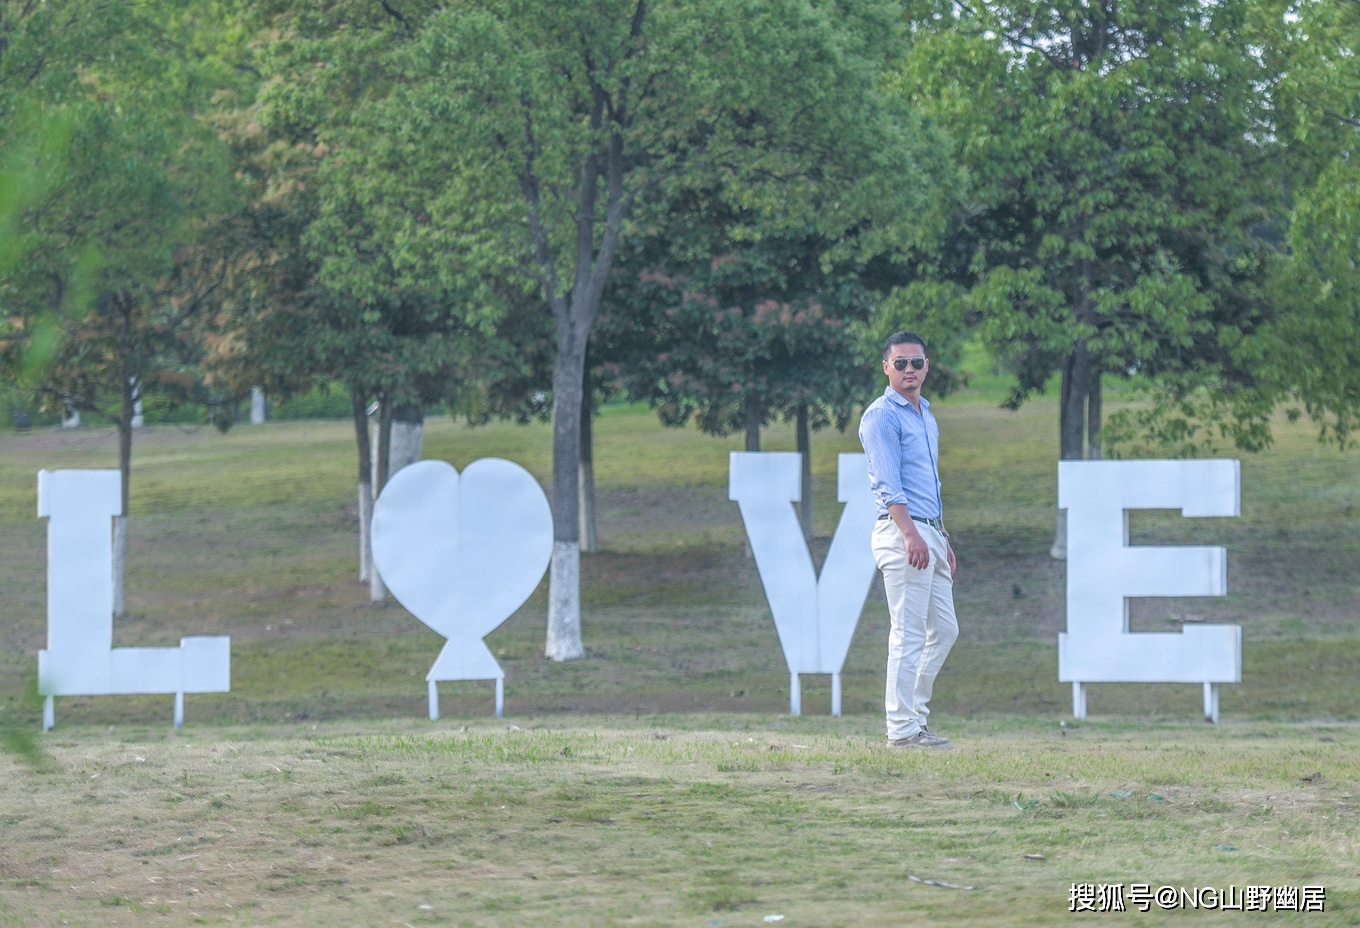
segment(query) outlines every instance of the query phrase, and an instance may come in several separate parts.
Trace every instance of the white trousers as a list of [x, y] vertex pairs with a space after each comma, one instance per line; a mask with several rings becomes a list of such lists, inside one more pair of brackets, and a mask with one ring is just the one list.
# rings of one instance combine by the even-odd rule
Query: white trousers
[[883, 575], [891, 621], [885, 702], [888, 739], [893, 740], [914, 736], [927, 722], [934, 681], [958, 635], [945, 537], [938, 530], [922, 523], [915, 524], [929, 548], [930, 563], [923, 571], [908, 565], [904, 537], [891, 518], [877, 521], [873, 537], [874, 558]]

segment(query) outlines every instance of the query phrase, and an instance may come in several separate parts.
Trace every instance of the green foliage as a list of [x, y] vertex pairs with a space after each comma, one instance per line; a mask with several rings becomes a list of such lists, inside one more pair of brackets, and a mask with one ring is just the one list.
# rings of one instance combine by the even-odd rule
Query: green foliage
[[[335, 222], [324, 234], [329, 243], [348, 236], [360, 244], [380, 234], [393, 254], [392, 274], [404, 286], [438, 283], [466, 293], [478, 318], [495, 320], [497, 302], [486, 281], [526, 273], [543, 300], [567, 294], [586, 270], [576, 267], [581, 161], [618, 143], [625, 155], [616, 181], [600, 175], [592, 245], [601, 247], [610, 209], [625, 212], [638, 197], [658, 190], [663, 198], [700, 190], [743, 211], [730, 234], [737, 240], [803, 227], [837, 236], [858, 222], [868, 230], [840, 244], [847, 255], [868, 256], [923, 235], [931, 199], [913, 159], [929, 158], [888, 103], [868, 92], [895, 28], [889, 5], [862, 5], [836, 25], [839, 10], [828, 4], [790, 2], [779, 5], [671, 4], [646, 9], [643, 33], [630, 39], [631, 5], [596, 3], [564, 18], [556, 4], [454, 6], [429, 16], [409, 42], [405, 28], [394, 23], [385, 37], [358, 29], [288, 46], [294, 80], [271, 88], [269, 100], [283, 123], [294, 124], [323, 109], [322, 98], [354, 86], [352, 67], [368, 75], [348, 115], [326, 122], [327, 170], [347, 179], [345, 190], [374, 222], [373, 232], [347, 225], [344, 205], [328, 206]], [[359, 253], [335, 254], [323, 273], [355, 277], [355, 292], [372, 297], [377, 289]], [[591, 121], [598, 93], [610, 95], [610, 125]], [[302, 70], [324, 52], [327, 68]], [[583, 58], [578, 39], [582, 34], [595, 43]]]
[[928, 396], [943, 397], [968, 384], [973, 374], [962, 367], [964, 351], [969, 333], [968, 307], [965, 290], [954, 282], [925, 279], [894, 287], [876, 307], [868, 321], [854, 327], [862, 355], [877, 360], [888, 337], [898, 331], [913, 331], [925, 340], [931, 362], [930, 375], [922, 391]]
[[[760, 90], [714, 103], [734, 128], [718, 150], [698, 153], [689, 173], [640, 199], [607, 298], [598, 343], [632, 396], [651, 402], [667, 424], [680, 425], [694, 416], [702, 429], [719, 435], [806, 408], [813, 428], [833, 423], [842, 429], [874, 389], [873, 352], [861, 350], [859, 329], [894, 278], [893, 259], [904, 250], [925, 243], [934, 233], [953, 175], [938, 159], [939, 145], [910, 110], [880, 90], [886, 52], [898, 39], [898, 23], [871, 6], [836, 27], [820, 21], [830, 7], [794, 5], [784, 25], [771, 28], [796, 63], [773, 85], [770, 71], [753, 71], [744, 87], [754, 81]], [[745, 167], [740, 186], [732, 186], [732, 167]], [[778, 159], [777, 177], [767, 177], [769, 159]], [[728, 167], [707, 160], [718, 156]]]
[[[1079, 457], [1087, 395], [1098, 397], [1100, 375], [1147, 378], [1153, 402], [1237, 420], [1227, 431], [1250, 447], [1264, 436], [1258, 399], [1270, 391], [1242, 347], [1272, 316], [1264, 285], [1272, 249], [1251, 232], [1279, 203], [1279, 180], [1270, 162], [1270, 70], [1248, 25], [1246, 0], [1206, 5], [1186, 0], [1143, 0], [1089, 4], [1062, 1], [1044, 4], [993, 2], [972, 6], [924, 3], [912, 7], [916, 28], [892, 86], [948, 132], [971, 183], [944, 249], [922, 261], [921, 276], [968, 288], [958, 299], [926, 300], [971, 327], [1017, 377], [1008, 406], [1017, 407], [1061, 370], [1064, 378], [1063, 452]], [[1208, 403], [1187, 402], [1208, 385], [1216, 394]]]
[[[588, 345], [609, 276], [628, 236], [657, 233], [646, 206], [703, 201], [721, 206], [727, 224], [676, 241], [689, 274], [713, 262], [702, 247], [745, 248], [750, 269], [762, 241], [815, 239], [819, 270], [858, 264], [920, 239], [939, 223], [927, 178], [936, 166], [902, 107], [874, 90], [897, 33], [899, 13], [894, 3], [754, 2], [597, 0], [577, 5], [508, 1], [394, 11], [387, 22], [353, 29], [338, 3], [317, 19], [298, 16], [268, 61], [275, 80], [264, 91], [267, 122], [302, 145], [319, 146], [317, 218], [307, 234], [320, 285], [359, 304], [358, 315], [372, 321], [396, 300], [417, 307], [411, 329], [434, 331], [431, 320], [446, 312], [466, 325], [464, 356], [500, 383], [531, 386], [542, 368], [534, 344], [552, 348], [555, 538], [576, 539], [580, 421]], [[771, 292], [763, 297], [807, 312], [811, 294]], [[470, 403], [476, 415], [493, 405], [486, 389]], [[849, 406], [836, 396], [836, 418], [844, 420]]]
[[446, 402], [475, 420], [540, 417], [554, 368], [576, 365], [601, 314], [589, 361], [597, 389], [625, 381], [675, 422], [697, 414], [708, 428], [734, 428], [748, 392], [768, 419], [810, 401], [816, 422], [843, 422], [869, 381], [864, 365], [888, 331], [913, 327], [931, 344], [937, 395], [966, 383], [960, 347], [976, 336], [1015, 378], [1014, 408], [1063, 373], [1066, 423], [1104, 376], [1132, 380], [1139, 403], [1107, 422], [1105, 444], [1190, 454], [1224, 442], [1247, 449], [1269, 442], [1268, 412], [1291, 397], [1342, 445], [1354, 434], [1360, 291], [1354, 140], [1360, 120], [1359, 13], [1349, 0], [1277, 0], [940, 3], [714, 0], [471, 3], [245, 0], [31, 3], [0, 1], [0, 361], [14, 403], [109, 410], [127, 370], [162, 402], [226, 408], [255, 383], [279, 398], [337, 379], [365, 394]]
[[230, 206], [235, 182], [214, 134], [194, 118], [221, 77], [236, 73], [205, 52], [212, 31], [203, 29], [203, 13], [224, 14], [218, 5], [74, 3], [63, 21], [48, 21], [39, 4], [5, 22], [12, 30], [6, 55], [33, 63], [34, 79], [4, 85], [19, 89], [5, 119], [14, 120], [26, 105], [43, 114], [37, 128], [43, 140], [34, 169], [42, 176], [15, 222], [24, 240], [23, 259], [12, 263], [3, 278], [3, 298], [15, 347], [4, 355], [5, 366], [45, 404], [96, 412], [135, 380], [143, 395], [162, 390], [177, 397], [191, 376], [198, 344], [189, 326], [217, 281], [189, 274], [191, 250], [206, 216]]
[[703, 431], [720, 436], [745, 427], [748, 405], [761, 423], [776, 413], [791, 418], [799, 405], [809, 406], [813, 427], [833, 423], [842, 429], [874, 384], [848, 325], [867, 303], [851, 274], [842, 279], [822, 273], [813, 254], [775, 261], [775, 268], [762, 267], [759, 258], [787, 256], [789, 250], [769, 247], [788, 243], [766, 240], [761, 247], [712, 259], [712, 272], [695, 278], [624, 267], [616, 277], [637, 273], [626, 293], [620, 283], [615, 293], [628, 301], [606, 306], [601, 335], [607, 338], [622, 326], [642, 325], [647, 336], [633, 344], [633, 353], [610, 366], [628, 385], [631, 396], [650, 402], [667, 425], [680, 426], [693, 417]]
[[1197, 380], [1187, 377], [1179, 378], [1176, 391], [1168, 396], [1162, 383], [1139, 378], [1120, 395], [1128, 404], [1108, 416], [1103, 434], [1112, 457], [1147, 457], [1166, 456], [1182, 458], [1204, 457], [1219, 453], [1226, 447], [1249, 451], [1261, 451], [1272, 443], [1272, 415], [1275, 399], [1273, 392], [1243, 389], [1239, 384], [1207, 376]]
[[1296, 397], [1321, 428], [1321, 436], [1345, 446], [1352, 442], [1360, 403], [1360, 352], [1360, 269], [1360, 173], [1354, 153], [1360, 123], [1360, 78], [1353, 63], [1360, 48], [1360, 12], [1353, 3], [1319, 0], [1284, 11], [1267, 4], [1269, 46], [1280, 60], [1284, 76], [1277, 91], [1281, 127], [1291, 173], [1293, 199], [1287, 234], [1288, 260], [1278, 267], [1271, 296], [1285, 309], [1276, 325], [1255, 345], [1257, 360], [1268, 371], [1280, 393]]
[[491, 303], [477, 308], [466, 291], [440, 283], [434, 274], [412, 272], [405, 244], [391, 236], [393, 223], [422, 211], [420, 189], [407, 187], [404, 199], [374, 192], [379, 174], [393, 168], [382, 148], [386, 136], [368, 137], [357, 114], [392, 90], [394, 54], [410, 37], [417, 8], [385, 12], [369, 4], [338, 3], [322, 6], [265, 3], [255, 9], [257, 20], [277, 38], [259, 48], [259, 65], [267, 77], [262, 97], [229, 100], [214, 117], [250, 190], [245, 208], [218, 221], [217, 233], [230, 247], [231, 274], [221, 297], [221, 310], [206, 362], [213, 376], [238, 394], [258, 384], [279, 400], [330, 383], [341, 384], [363, 407], [373, 396], [392, 404], [448, 401], [477, 418], [513, 407], [523, 398], [504, 396], [529, 382], [541, 387], [533, 351], [521, 346], [537, 334], [532, 325], [510, 328], [526, 338], [511, 345], [496, 339], [492, 322], [515, 313], [516, 305], [487, 288]]
[[[43, 121], [37, 109], [20, 114], [11, 114], [9, 142], [0, 154], [0, 310], [0, 357], [13, 372], [12, 392], [32, 390], [51, 364], [62, 332], [55, 318], [26, 319], [13, 308], [11, 281], [31, 260], [41, 241], [21, 228], [24, 214], [40, 203], [51, 186], [54, 169], [65, 157], [69, 138], [68, 123], [61, 118]], [[73, 279], [69, 303], [80, 306], [87, 301], [91, 261], [82, 261]]]
[[327, 384], [316, 388], [308, 392], [291, 397], [281, 402], [272, 403], [269, 412], [270, 419], [281, 421], [311, 419], [349, 419], [352, 414], [352, 403], [350, 393], [342, 384]]

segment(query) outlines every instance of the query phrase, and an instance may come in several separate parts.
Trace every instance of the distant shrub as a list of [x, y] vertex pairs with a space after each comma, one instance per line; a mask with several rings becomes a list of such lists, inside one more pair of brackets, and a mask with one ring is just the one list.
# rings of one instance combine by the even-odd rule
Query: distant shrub
[[[352, 416], [351, 396], [349, 390], [341, 384], [329, 384], [314, 388], [307, 393], [292, 397], [269, 407], [268, 418], [272, 420], [347, 419]], [[248, 399], [243, 405], [247, 410], [245, 414], [248, 419]]]

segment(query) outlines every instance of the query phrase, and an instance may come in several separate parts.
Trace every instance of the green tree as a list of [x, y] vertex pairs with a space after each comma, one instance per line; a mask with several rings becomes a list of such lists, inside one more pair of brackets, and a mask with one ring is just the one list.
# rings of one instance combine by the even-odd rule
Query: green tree
[[[677, 427], [693, 420], [702, 431], [719, 436], [744, 431], [746, 451], [759, 451], [761, 427], [777, 415], [793, 421], [799, 450], [804, 456], [802, 519], [805, 535], [812, 537], [810, 432], [832, 425], [842, 430], [872, 392], [874, 380], [855, 328], [875, 301], [858, 267], [823, 267], [822, 260], [832, 244], [813, 237], [766, 237], [734, 241], [729, 235], [742, 226], [715, 204], [705, 203], [691, 211], [671, 208], [663, 211], [674, 220], [626, 250], [606, 298], [596, 335], [615, 347], [619, 379], [632, 397], [649, 402], [667, 426]], [[695, 224], [697, 220], [710, 228], [700, 244], [674, 227]]]
[[[250, 193], [241, 211], [221, 217], [214, 236], [235, 269], [222, 296], [208, 367], [237, 394], [257, 384], [278, 398], [330, 384], [343, 384], [351, 400], [357, 450], [360, 572], [375, 600], [385, 599], [385, 588], [372, 566], [367, 541], [372, 506], [389, 473], [418, 456], [424, 407], [439, 400], [476, 423], [497, 415], [532, 416], [525, 396], [543, 387], [541, 337], [517, 293], [492, 296], [512, 338], [501, 339], [486, 312], [478, 316], [460, 294], [433, 275], [413, 275], [400, 247], [386, 236], [392, 204], [365, 190], [364, 171], [387, 169], [380, 151], [332, 152], [337, 139], [352, 131], [348, 118], [366, 96], [388, 86], [392, 77], [380, 67], [371, 68], [362, 81], [312, 84], [304, 77], [291, 84], [278, 78], [299, 55], [304, 61], [333, 33], [353, 31], [362, 61], [390, 63], [390, 47], [411, 40], [403, 21], [367, 4], [340, 3], [320, 8], [289, 4], [260, 11], [270, 29], [286, 37], [263, 50], [261, 65], [275, 83], [265, 100], [231, 99], [214, 117]], [[376, 438], [370, 433], [369, 405], [376, 404]]]
[[1346, 447], [1352, 440], [1360, 405], [1360, 223], [1360, 171], [1355, 154], [1360, 132], [1360, 72], [1354, 64], [1360, 51], [1360, 5], [1346, 0], [1316, 0], [1301, 4], [1262, 4], [1265, 46], [1275, 57], [1282, 76], [1276, 91], [1276, 111], [1291, 197], [1286, 238], [1288, 259], [1278, 264], [1272, 294], [1283, 310], [1275, 324], [1256, 342], [1257, 360], [1267, 370], [1280, 397], [1295, 397], [1321, 426], [1322, 435]]
[[[837, 238], [847, 221], [874, 213], [870, 206], [918, 199], [923, 172], [912, 172], [913, 138], [873, 89], [896, 31], [897, 10], [887, 3], [843, 4], [805, 1], [719, 3], [703, 0], [657, 4], [598, 0], [566, 9], [555, 3], [527, 2], [457, 5], [406, 23], [416, 37], [395, 51], [400, 67], [387, 95], [355, 110], [354, 126], [364, 128], [334, 146], [345, 158], [362, 148], [369, 160], [386, 159], [390, 169], [364, 175], [364, 195], [395, 203], [413, 178], [430, 179], [420, 203], [390, 211], [386, 238], [394, 249], [469, 294], [482, 292], [488, 281], [518, 280], [539, 298], [553, 321], [556, 354], [553, 377], [553, 478], [554, 548], [546, 654], [558, 660], [581, 657], [579, 586], [579, 461], [585, 353], [600, 302], [633, 206], [644, 192], [718, 183], [730, 199], [743, 201], [753, 214], [783, 216], [785, 222]], [[878, 224], [852, 246], [869, 250], [916, 235], [919, 212], [883, 210]], [[368, 38], [349, 35], [335, 38], [322, 80], [351, 80], [341, 62], [362, 61], [352, 50]], [[908, 169], [893, 175], [846, 170], [859, 159], [904, 161]], [[840, 199], [822, 210], [822, 193], [837, 188]], [[494, 300], [471, 301], [494, 313]]]
[[[121, 558], [125, 542], [134, 407], [140, 394], [161, 385], [178, 386], [193, 352], [184, 350], [188, 321], [198, 313], [214, 281], [180, 276], [182, 250], [194, 243], [206, 217], [228, 205], [235, 185], [218, 139], [194, 118], [218, 78], [236, 73], [175, 43], [177, 38], [207, 25], [194, 5], [135, 5], [125, 9], [77, 3], [51, 21], [35, 15], [18, 18], [27, 28], [13, 30], [0, 70], [27, 59], [46, 76], [31, 79], [20, 96], [69, 128], [70, 141], [58, 159], [42, 168], [48, 176], [43, 197], [23, 212], [18, 224], [27, 241], [26, 257], [6, 276], [3, 293], [11, 327], [23, 333], [57, 324], [65, 336], [54, 346], [40, 385], [41, 392], [64, 405], [102, 410], [106, 397], [115, 397], [124, 511], [115, 523], [115, 610], [122, 612]], [[71, 46], [96, 34], [107, 36], [109, 46], [98, 56], [83, 56]], [[88, 301], [68, 299], [82, 282], [88, 287]]]
[[[125, 56], [137, 43], [128, 39], [137, 16], [125, 6], [78, 0], [63, 5], [4, 0], [0, 4], [0, 139], [4, 139], [4, 246], [0, 278], [0, 332], [5, 370], [11, 380], [30, 389], [49, 363], [63, 328], [63, 311], [83, 305], [85, 288], [68, 286], [71, 281], [84, 279], [90, 268], [89, 254], [61, 256], [69, 263], [78, 264], [85, 271], [62, 275], [63, 286], [51, 288], [50, 242], [33, 228], [33, 220], [61, 195], [59, 175], [67, 169], [67, 140], [79, 115], [70, 104], [81, 102], [82, 74], [104, 63], [105, 56]], [[47, 300], [31, 300], [34, 290], [46, 292]]]
[[[374, 600], [386, 599], [385, 587], [372, 567], [366, 541], [371, 509], [389, 474], [418, 456], [425, 406], [441, 400], [456, 401], [469, 359], [477, 352], [480, 333], [467, 327], [455, 301], [429, 285], [404, 286], [394, 268], [391, 253], [372, 234], [367, 214], [324, 169], [322, 153], [309, 144], [288, 144], [255, 121], [256, 108], [250, 107], [219, 116], [251, 195], [240, 210], [220, 218], [212, 241], [230, 254], [231, 279], [220, 295], [208, 370], [238, 396], [256, 384], [280, 398], [328, 384], [342, 384], [350, 396], [357, 448], [361, 580], [368, 581]], [[370, 435], [369, 403], [377, 403], [377, 441]], [[396, 461], [391, 461], [395, 430]]]
[[[1207, 4], [1191, 0], [1065, 0], [1043, 3], [922, 4], [913, 9], [918, 27], [897, 76], [897, 88], [949, 131], [972, 183], [950, 239], [921, 280], [958, 286], [956, 293], [917, 289], [928, 309], [954, 306], [1018, 379], [1008, 405], [1015, 408], [1060, 373], [1060, 457], [1102, 456], [1102, 378], [1135, 376], [1151, 386], [1152, 413], [1138, 423], [1125, 416], [1122, 432], [1139, 423], [1167, 439], [1193, 445], [1195, 418], [1208, 416], [1241, 447], [1258, 447], [1268, 439], [1269, 392], [1245, 347], [1273, 314], [1263, 285], [1273, 249], [1251, 232], [1279, 203], [1279, 180], [1271, 159], [1270, 69], [1255, 43], [1246, 0]], [[1054, 556], [1066, 550], [1061, 523]]]
[[[359, 574], [375, 600], [386, 599], [386, 589], [372, 567], [367, 541], [373, 502], [389, 472], [393, 427], [418, 456], [424, 404], [442, 391], [454, 342], [445, 338], [445, 313], [427, 287], [402, 290], [392, 286], [391, 265], [385, 250], [351, 242], [357, 231], [346, 230], [337, 238], [312, 235], [325, 203], [319, 172], [327, 148], [317, 142], [318, 127], [340, 119], [364, 86], [352, 86], [327, 106], [300, 113], [288, 107], [266, 107], [253, 92], [222, 98], [210, 118], [228, 145], [247, 194], [239, 209], [217, 217], [210, 237], [231, 273], [219, 294], [206, 364], [209, 375], [238, 396], [257, 384], [277, 398], [337, 383], [344, 386], [351, 400], [358, 460]], [[314, 34], [356, 25], [367, 36], [389, 37], [377, 27], [393, 19], [366, 3], [305, 4], [264, 2], [253, 5], [246, 20], [265, 37], [250, 67], [272, 78], [280, 49]], [[354, 289], [320, 280], [328, 256], [340, 250], [361, 273]], [[377, 448], [370, 436], [368, 408], [371, 400], [378, 404]], [[340, 211], [356, 212], [352, 197], [339, 205]]]
[[[65, 137], [40, 136], [35, 120], [22, 132], [8, 136], [8, 143], [0, 160], [0, 280], [6, 279], [13, 266], [26, 257], [27, 244], [17, 230], [23, 210], [44, 194], [43, 176], [38, 168], [55, 160], [65, 148]], [[41, 346], [34, 350], [30, 333], [10, 325], [0, 338], [0, 350], [7, 355], [16, 354], [21, 362], [13, 367], [25, 382], [41, 376], [57, 334], [51, 327], [42, 331]], [[13, 710], [0, 709], [0, 749], [36, 766], [43, 761], [44, 756], [32, 725], [17, 717]], [[21, 703], [31, 711], [41, 706], [35, 679], [24, 681]], [[17, 128], [17, 120], [10, 120], [9, 128]]]

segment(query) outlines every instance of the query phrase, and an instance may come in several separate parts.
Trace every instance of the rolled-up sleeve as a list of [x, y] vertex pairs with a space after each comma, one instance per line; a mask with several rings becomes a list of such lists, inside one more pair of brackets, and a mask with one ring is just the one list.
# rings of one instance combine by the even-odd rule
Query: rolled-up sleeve
[[865, 412], [860, 422], [859, 437], [866, 454], [872, 492], [881, 510], [886, 511], [888, 506], [908, 503], [902, 480], [902, 443], [893, 417], [880, 406], [873, 406]]

